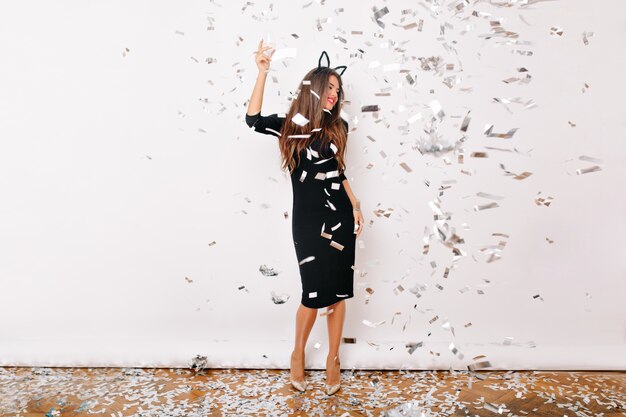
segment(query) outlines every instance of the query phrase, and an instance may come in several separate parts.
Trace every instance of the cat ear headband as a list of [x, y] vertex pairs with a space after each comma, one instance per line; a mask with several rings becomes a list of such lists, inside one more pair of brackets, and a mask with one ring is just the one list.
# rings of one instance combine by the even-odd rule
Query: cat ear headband
[[[318, 61], [318, 67], [316, 71], [322, 68], [323, 68], [322, 63], [322, 59], [325, 55], [326, 57], [327, 64], [323, 67], [330, 67], [330, 62], [328, 54], [324, 51], [323, 51]], [[347, 66], [343, 65], [334, 68], [341, 77], [347, 68]]]

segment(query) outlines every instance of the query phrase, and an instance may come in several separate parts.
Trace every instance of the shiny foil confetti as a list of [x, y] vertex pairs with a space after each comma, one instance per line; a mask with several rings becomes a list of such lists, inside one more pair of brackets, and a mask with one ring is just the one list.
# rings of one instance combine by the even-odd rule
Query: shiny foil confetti
[[274, 269], [263, 264], [259, 268], [259, 270], [263, 276], [276, 276], [280, 273]]
[[330, 244], [330, 246], [334, 247], [336, 249], [341, 250], [339, 251], [343, 250], [344, 246], [334, 241], [331, 241]]
[[475, 205], [474, 207], [474, 211], [480, 211], [488, 209], [500, 207], [499, 206], [496, 202], [492, 202], [490, 203], [489, 203], [481, 205]]
[[315, 258], [315, 256], [310, 256], [305, 258], [299, 262], [299, 265], [302, 265], [308, 262], [310, 262], [314, 260]]
[[526, 179], [527, 178], [533, 174], [530, 172], [525, 171], [520, 174], [514, 176], [513, 179], [520, 180]]
[[555, 35], [562, 36], [564, 32], [561, 28], [555, 26], [550, 28], [550, 33], [551, 35]]
[[300, 126], [304, 126], [309, 123], [309, 120], [301, 114], [299, 113], [296, 114], [296, 115], [292, 117], [292, 121], [296, 124]]
[[581, 168], [576, 170], [576, 174], [579, 175], [584, 174], [601, 171], [602, 170], [600, 166], [595, 165], [595, 166], [590, 167], [586, 168]]
[[191, 361], [189, 365], [190, 368], [195, 371], [199, 371], [204, 369], [208, 366], [207, 356], [197, 355]]
[[276, 304], [282, 304], [286, 303], [289, 299], [290, 297], [289, 295], [285, 293], [277, 294], [273, 291], [271, 293], [271, 298], [273, 303]]
[[542, 205], [548, 207], [549, 207], [553, 199], [551, 196], [545, 197], [546, 198], [542, 197], [537, 196], [539, 197], [535, 197], [535, 204], [540, 206]]
[[449, 346], [450, 351], [460, 359], [464, 359], [464, 355], [463, 354], [459, 352], [458, 348], [451, 342]]
[[[47, 412], [60, 411], [60, 415], [146, 416], [337, 416], [450, 417], [454, 416], [483, 417], [497, 414], [501, 409], [502, 415], [522, 417], [560, 416], [579, 417], [621, 416], [626, 408], [625, 376], [619, 372], [584, 372], [459, 370], [391, 371], [348, 369], [342, 370], [342, 390], [331, 399], [322, 391], [326, 370], [307, 369], [307, 378], [313, 386], [303, 397], [289, 385], [289, 371], [285, 369], [221, 369], [218, 364], [210, 368], [198, 363], [198, 371], [190, 369], [128, 368], [32, 368], [22, 367], [0, 368], [0, 384], [5, 401], [0, 402], [0, 414], [8, 416], [42, 416]], [[410, 355], [403, 342], [404, 355], [410, 360], [423, 356], [435, 359], [439, 352], [427, 351], [421, 346]], [[385, 349], [384, 345], [368, 341], [367, 346], [374, 350]], [[322, 343], [316, 341], [313, 348], [323, 355]], [[264, 361], [269, 356], [259, 352]], [[288, 360], [288, 353], [280, 356]]]
[[409, 342], [411, 343], [406, 343], [405, 347], [406, 347], [409, 354], [413, 354], [414, 351], [418, 348], [423, 346], [423, 342]]
[[363, 322], [362, 323], [367, 326], [373, 328], [375, 328], [385, 323], [385, 320], [373, 323], [370, 321], [365, 319], [361, 321]]
[[323, 231], [323, 228], [322, 231], [320, 235], [322, 236], [320, 237], [323, 237], [327, 239], [332, 239], [332, 234], [329, 234]]
[[515, 133], [518, 129], [519, 128], [514, 128], [510, 129], [507, 133], [493, 133], [493, 125], [487, 125], [483, 133], [488, 137], [494, 137], [506, 139], [512, 138]]
[[597, 164], [602, 164], [603, 162], [602, 160], [597, 158], [584, 155], [582, 155], [579, 157], [579, 161], [580, 160]]

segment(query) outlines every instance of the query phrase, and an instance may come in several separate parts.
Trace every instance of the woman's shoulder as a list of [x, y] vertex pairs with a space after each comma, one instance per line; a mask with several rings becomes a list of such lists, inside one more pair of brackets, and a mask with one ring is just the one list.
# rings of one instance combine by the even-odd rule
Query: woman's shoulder
[[280, 131], [283, 125], [285, 118], [285, 114], [273, 113], [266, 116], [261, 115], [260, 110], [257, 114], [250, 115], [246, 113], [245, 120], [248, 126], [255, 129], [256, 131], [261, 133], [272, 134], [276, 136], [280, 136]]

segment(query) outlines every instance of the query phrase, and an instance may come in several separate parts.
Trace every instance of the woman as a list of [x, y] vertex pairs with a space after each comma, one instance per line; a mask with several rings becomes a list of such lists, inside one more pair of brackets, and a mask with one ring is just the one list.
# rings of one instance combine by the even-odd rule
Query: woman
[[285, 118], [275, 114], [261, 116], [263, 93], [273, 49], [260, 41], [255, 60], [259, 71], [246, 114], [246, 123], [258, 132], [277, 136], [283, 163], [282, 168], [290, 171], [293, 195], [292, 232], [295, 250], [298, 259], [302, 286], [302, 297], [296, 316], [295, 346], [291, 355], [290, 376], [292, 386], [299, 391], [305, 391], [307, 386], [304, 376], [304, 356], [306, 343], [317, 315], [317, 309], [326, 307], [329, 339], [329, 351], [326, 362], [326, 394], [331, 395], [340, 389], [340, 364], [338, 353], [345, 314], [345, 299], [353, 297], [353, 269], [355, 254], [355, 239], [360, 235], [364, 223], [359, 201], [354, 195], [343, 172], [345, 168], [344, 157], [347, 142], [348, 124], [340, 118], [343, 95], [341, 76], [336, 70], [346, 66], [334, 68], [321, 65], [322, 56], [329, 56], [323, 51], [317, 66], [306, 74]]

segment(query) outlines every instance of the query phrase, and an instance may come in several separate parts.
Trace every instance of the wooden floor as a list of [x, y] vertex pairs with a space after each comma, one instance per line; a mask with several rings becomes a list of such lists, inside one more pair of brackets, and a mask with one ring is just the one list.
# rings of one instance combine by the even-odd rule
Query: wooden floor
[[211, 369], [197, 372], [190, 369], [86, 368], [0, 368], [0, 416], [85, 416], [95, 414], [106, 416], [407, 416], [508, 416], [603, 417], [626, 416], [626, 372], [617, 372], [457, 371], [342, 371], [342, 390], [330, 397], [323, 394], [324, 371], [307, 371], [307, 378], [311, 384], [306, 393], [297, 393], [288, 384], [288, 370], [249, 370]]

